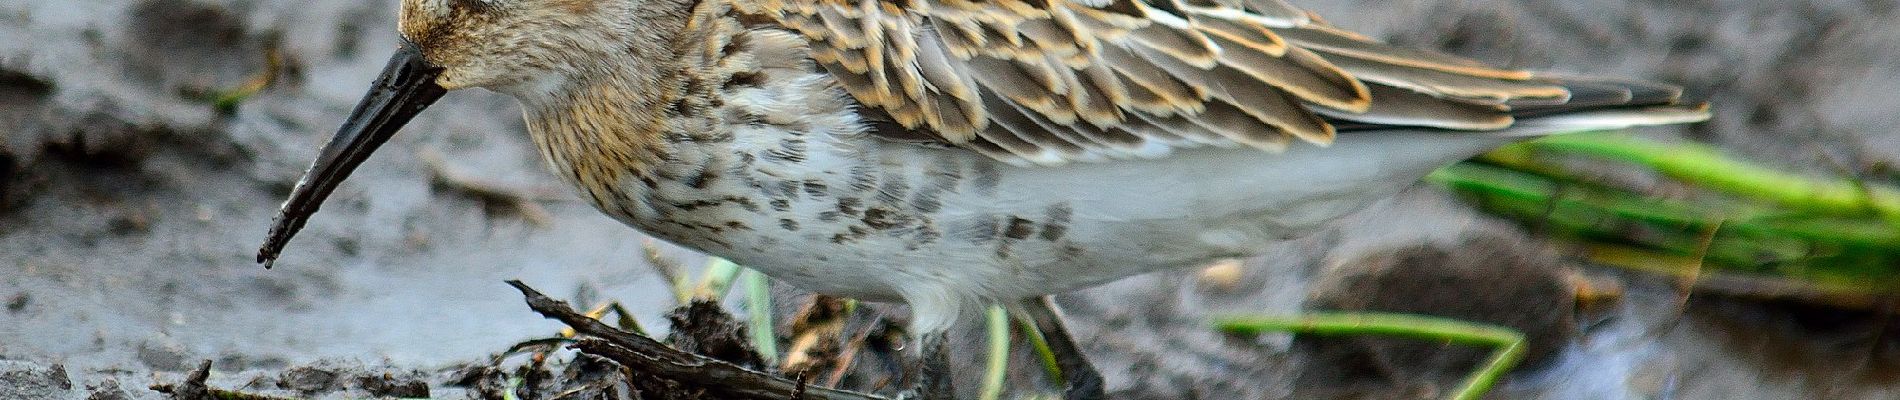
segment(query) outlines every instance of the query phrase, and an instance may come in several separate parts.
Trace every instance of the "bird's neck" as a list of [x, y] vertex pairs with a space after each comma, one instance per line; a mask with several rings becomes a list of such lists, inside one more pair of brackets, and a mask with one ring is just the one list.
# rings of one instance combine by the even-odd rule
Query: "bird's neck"
[[625, 182], [636, 181], [651, 174], [654, 167], [674, 152], [663, 138], [680, 121], [652, 108], [657, 94], [631, 91], [626, 86], [607, 83], [590, 83], [585, 85], [563, 89], [567, 98], [550, 104], [535, 105], [524, 102], [528, 130], [545, 163], [551, 171], [578, 188], [597, 205], [624, 201], [638, 194], [626, 192]]
[[663, 173], [661, 165], [680, 159], [685, 145], [704, 146], [710, 138], [732, 136], [715, 111], [721, 100], [715, 85], [724, 80], [713, 66], [718, 60], [720, 46], [709, 46], [743, 33], [735, 23], [727, 23], [722, 1], [656, 0], [652, 3], [680, 2], [676, 11], [655, 10], [644, 15], [640, 25], [643, 32], [630, 33], [627, 53], [614, 55], [612, 60], [590, 63], [599, 66], [547, 85], [537, 93], [515, 95], [523, 103], [527, 124], [533, 139], [549, 168], [604, 208], [637, 202]]
[[867, 135], [849, 97], [807, 58], [805, 38], [782, 30], [748, 28], [724, 10], [724, 1], [704, 1], [692, 14], [673, 24], [661, 46], [633, 46], [635, 55], [612, 64], [608, 71], [563, 83], [555, 95], [522, 99], [532, 135], [551, 170], [573, 185], [599, 209], [654, 236], [707, 251], [723, 247], [722, 231], [740, 220], [782, 208], [781, 203], [757, 199], [784, 196], [795, 187], [819, 187], [828, 177], [842, 176], [875, 159], [877, 143]]

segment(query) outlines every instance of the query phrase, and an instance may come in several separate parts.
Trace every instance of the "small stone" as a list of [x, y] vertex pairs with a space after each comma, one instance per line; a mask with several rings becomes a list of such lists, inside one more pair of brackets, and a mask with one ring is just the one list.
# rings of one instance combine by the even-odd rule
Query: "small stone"
[[68, 398], [72, 388], [72, 384], [63, 366], [58, 364], [49, 365], [20, 361], [0, 360], [0, 399], [55, 399]]
[[1203, 288], [1223, 292], [1230, 292], [1236, 289], [1239, 285], [1246, 272], [1243, 261], [1239, 259], [1225, 259], [1210, 264], [1203, 268], [1198, 275], [1198, 284]]
[[336, 372], [309, 366], [301, 366], [285, 370], [280, 377], [279, 386], [280, 388], [309, 393], [314, 392], [327, 391], [333, 389], [338, 377]]
[[187, 356], [186, 350], [182, 343], [168, 336], [153, 336], [142, 343], [137, 350], [137, 359], [150, 368], [159, 371], [166, 371], [179, 372], [187, 370], [186, 360]]
[[359, 376], [356, 381], [360, 387], [372, 395], [380, 397], [409, 398], [427, 398], [431, 397], [427, 383], [420, 380], [397, 377], [386, 374], [372, 374]]
[[22, 292], [10, 298], [6, 303], [6, 309], [11, 313], [18, 313], [24, 310], [31, 302], [31, 297], [29, 294]]
[[95, 384], [87, 384], [87, 390], [89, 393], [85, 400], [132, 400], [131, 395], [124, 390], [116, 379], [108, 378]]

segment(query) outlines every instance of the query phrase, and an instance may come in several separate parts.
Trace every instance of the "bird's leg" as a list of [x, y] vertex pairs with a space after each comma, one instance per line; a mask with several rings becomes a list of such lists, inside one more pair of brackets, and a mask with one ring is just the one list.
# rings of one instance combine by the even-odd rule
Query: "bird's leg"
[[901, 397], [908, 399], [937, 400], [955, 400], [952, 369], [948, 349], [948, 331], [937, 330], [919, 335], [920, 365], [914, 378], [914, 385], [906, 396]]
[[1057, 365], [1061, 370], [1066, 386], [1064, 395], [1067, 400], [1091, 400], [1104, 399], [1104, 381], [1098, 372], [1082, 353], [1064, 325], [1059, 311], [1050, 296], [1042, 296], [1021, 301], [1021, 309], [1040, 332], [1055, 357]]

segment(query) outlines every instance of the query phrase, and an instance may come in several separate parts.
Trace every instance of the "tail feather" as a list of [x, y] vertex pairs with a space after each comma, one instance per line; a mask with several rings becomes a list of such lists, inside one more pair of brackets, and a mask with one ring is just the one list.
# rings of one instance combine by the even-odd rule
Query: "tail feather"
[[1680, 87], [1647, 82], [1609, 80], [1596, 78], [1560, 78], [1560, 82], [1572, 93], [1570, 101], [1559, 104], [1512, 106], [1512, 116], [1520, 118], [1528, 118], [1554, 113], [1558, 114], [1589, 109], [1619, 107], [1636, 107], [1679, 104], [1683, 92]]
[[1708, 120], [1710, 114], [1707, 104], [1671, 104], [1666, 105], [1601, 107], [1590, 109], [1546, 113], [1535, 117], [1520, 118], [1511, 128], [1494, 132], [1506, 136], [1526, 137], [1595, 130], [1608, 130], [1647, 126], [1692, 123]]
[[[1533, 102], [1506, 104], [1514, 121], [1508, 128], [1483, 132], [1508, 136], [1537, 136], [1586, 130], [1622, 129], [1632, 127], [1700, 122], [1709, 118], [1709, 109], [1706, 103], [1682, 103], [1683, 90], [1675, 86], [1654, 83], [1578, 77], [1540, 77], [1556, 81], [1571, 93], [1567, 100], [1556, 104]], [[1373, 131], [1397, 129], [1416, 130], [1422, 126], [1412, 125], [1355, 121], [1344, 115], [1330, 115], [1329, 121], [1341, 132]]]

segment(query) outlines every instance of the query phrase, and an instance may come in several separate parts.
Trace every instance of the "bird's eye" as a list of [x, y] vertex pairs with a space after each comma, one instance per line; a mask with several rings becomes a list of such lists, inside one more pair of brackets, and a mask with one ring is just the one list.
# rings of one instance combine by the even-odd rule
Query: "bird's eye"
[[506, 2], [502, 0], [451, 0], [451, 6], [461, 11], [476, 13], [490, 13], [501, 9]]

